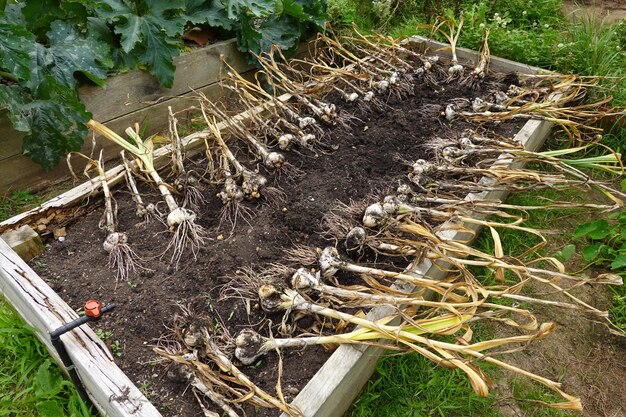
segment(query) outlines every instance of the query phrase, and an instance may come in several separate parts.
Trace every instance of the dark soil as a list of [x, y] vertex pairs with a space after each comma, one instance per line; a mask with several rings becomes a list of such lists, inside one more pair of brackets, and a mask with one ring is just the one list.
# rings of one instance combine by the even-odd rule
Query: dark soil
[[[153, 271], [131, 275], [128, 281], [115, 283], [115, 273], [107, 268], [107, 256], [101, 246], [106, 234], [98, 228], [102, 207], [68, 226], [65, 242], [54, 241], [33, 267], [74, 308], [79, 309], [85, 300], [95, 298], [105, 303], [117, 302], [118, 308], [96, 325], [103, 333], [121, 368], [162, 412], [164, 416], [202, 416], [189, 387], [168, 378], [166, 363], [151, 350], [163, 334], [170, 333], [173, 317], [186, 309], [196, 315], [222, 320], [234, 336], [243, 328], [260, 322], [266, 315], [252, 304], [250, 316], [246, 312], [246, 303], [238, 300], [219, 301], [218, 289], [243, 267], [255, 268], [281, 261], [283, 250], [297, 243], [318, 247], [329, 245], [319, 234], [321, 218], [337, 200], [346, 203], [364, 198], [369, 194], [391, 189], [406, 178], [407, 166], [400, 162], [432, 157], [426, 144], [436, 137], [455, 137], [470, 125], [460, 122], [448, 126], [432, 110], [434, 106], [445, 106], [452, 98], [481, 96], [496, 83], [487, 83], [477, 91], [459, 91], [458, 86], [448, 85], [436, 89], [418, 81], [414, 95], [401, 99], [390, 98], [388, 109], [364, 114], [343, 104], [343, 108], [354, 112], [358, 119], [351, 130], [339, 129], [329, 131], [329, 143], [337, 147], [333, 152], [307, 153], [288, 152], [288, 160], [305, 173], [290, 183], [281, 178], [276, 184], [286, 195], [285, 203], [250, 205], [256, 214], [249, 224], [240, 219], [230, 235], [229, 228], [218, 230], [221, 203], [213, 197], [218, 190], [209, 187], [204, 193], [208, 201], [199, 222], [209, 230], [211, 239], [201, 250], [196, 261], [186, 253], [177, 272], [167, 265], [168, 258], [158, 259], [170, 238], [161, 223], [138, 224], [129, 197], [122, 188], [116, 195], [119, 208], [119, 230], [127, 232], [131, 246], [145, 259], [152, 259], [145, 264]], [[284, 351], [284, 370], [282, 384], [287, 400], [291, 400], [313, 375], [331, 353], [321, 348]], [[243, 368], [257, 384], [273, 393], [276, 380], [276, 355], [270, 355], [253, 367]], [[487, 128], [511, 137], [519, 128], [519, 124], [501, 124]], [[249, 415], [276, 415], [276, 411], [250, 410]], [[149, 193], [148, 200], [158, 202], [157, 191], [144, 187]], [[272, 317], [275, 323], [281, 317]]]

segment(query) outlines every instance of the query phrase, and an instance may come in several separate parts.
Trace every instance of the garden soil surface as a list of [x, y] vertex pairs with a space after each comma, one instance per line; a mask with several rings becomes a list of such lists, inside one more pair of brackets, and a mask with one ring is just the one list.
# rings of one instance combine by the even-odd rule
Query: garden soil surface
[[[221, 204], [214, 196], [220, 190], [209, 186], [203, 191], [207, 201], [198, 221], [209, 231], [210, 239], [194, 260], [190, 253], [185, 254], [178, 270], [168, 266], [169, 256], [159, 259], [170, 238], [162, 223], [139, 224], [128, 194], [123, 187], [115, 191], [119, 210], [119, 230], [128, 233], [130, 246], [142, 257], [150, 270], [132, 274], [127, 281], [116, 282], [115, 273], [107, 268], [107, 255], [101, 246], [106, 234], [98, 226], [104, 209], [99, 207], [69, 226], [64, 242], [51, 241], [47, 250], [32, 266], [70, 306], [79, 310], [86, 299], [99, 299], [105, 304], [115, 302], [118, 307], [95, 326], [116, 357], [118, 365], [166, 417], [191, 417], [203, 415], [189, 387], [168, 376], [168, 362], [153, 352], [163, 335], [172, 334], [173, 317], [186, 311], [214, 322], [220, 322], [235, 336], [244, 327], [257, 326], [268, 318], [255, 304], [235, 299], [219, 300], [219, 289], [246, 267], [257, 268], [281, 261], [283, 250], [301, 244], [319, 248], [335, 244], [320, 237], [322, 216], [338, 201], [348, 204], [372, 194], [390, 192], [401, 182], [406, 182], [407, 165], [402, 162], [433, 158], [428, 143], [435, 138], [457, 137], [468, 125], [462, 122], [445, 124], [433, 108], [440, 110], [454, 98], [480, 96], [493, 89], [496, 82], [489, 80], [477, 91], [459, 88], [456, 84], [434, 87], [418, 81], [413, 95], [401, 99], [390, 97], [387, 108], [381, 111], [361, 112], [345, 104], [337, 104], [357, 116], [350, 129], [330, 129], [327, 141], [335, 149], [322, 152], [288, 152], [288, 161], [303, 171], [303, 175], [289, 181], [283, 176], [274, 184], [285, 193], [285, 201], [259, 204], [246, 203], [254, 212], [254, 217], [247, 222], [240, 218], [231, 233], [230, 226], [218, 229]], [[284, 351], [282, 385], [287, 401], [291, 400], [314, 374], [332, 352], [318, 347]], [[274, 393], [277, 374], [277, 356], [272, 353], [252, 367], [241, 367], [259, 386]], [[520, 127], [521, 123], [482, 126], [511, 138]], [[144, 184], [147, 201], [159, 202], [157, 191]], [[247, 409], [248, 415], [278, 415], [277, 410]], [[243, 148], [238, 154], [253, 167]], [[511, 81], [510, 77], [498, 88], [505, 89]], [[269, 317], [274, 323], [280, 322], [281, 316]], [[268, 324], [264, 324], [263, 333], [267, 335]], [[203, 161], [196, 161], [200, 170]]]

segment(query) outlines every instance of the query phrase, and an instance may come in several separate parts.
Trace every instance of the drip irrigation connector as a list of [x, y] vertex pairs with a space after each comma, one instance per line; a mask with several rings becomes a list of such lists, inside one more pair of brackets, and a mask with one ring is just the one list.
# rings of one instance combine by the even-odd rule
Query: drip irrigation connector
[[84, 305], [85, 316], [76, 319], [58, 328], [50, 333], [50, 339], [62, 362], [77, 390], [81, 398], [88, 406], [92, 406], [93, 404], [87, 393], [74, 364], [61, 338], [62, 335], [88, 322], [97, 321], [106, 313], [112, 310], [116, 307], [116, 303], [111, 303], [103, 307], [99, 301], [95, 300], [88, 300]]

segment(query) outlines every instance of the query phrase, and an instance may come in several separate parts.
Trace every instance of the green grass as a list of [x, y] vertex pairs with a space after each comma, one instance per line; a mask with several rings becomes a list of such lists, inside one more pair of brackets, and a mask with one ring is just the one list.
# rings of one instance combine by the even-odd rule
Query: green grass
[[610, 287], [613, 294], [613, 301], [611, 307], [609, 308], [609, 312], [611, 320], [614, 324], [626, 332], [626, 284], [618, 287]]
[[541, 406], [538, 406], [538, 402], [551, 403], [558, 402], [561, 398], [543, 386], [533, 383], [525, 379], [515, 377], [512, 379], [511, 384], [513, 395], [518, 399], [517, 404], [523, 413], [524, 417], [562, 417], [579, 416], [580, 414], [569, 411], [565, 411]]
[[58, 367], [53, 363], [44, 346], [34, 337], [34, 330], [22, 322], [19, 316], [4, 300], [0, 299], [0, 416], [39, 416], [44, 417], [83, 416], [87, 417], [92, 415], [80, 398], [70, 381], [65, 380]]
[[[26, 325], [4, 299], [0, 298], [0, 416], [39, 416], [43, 417], [82, 416], [91, 416], [92, 414], [82, 401], [70, 381], [65, 379], [59, 368], [52, 360], [43, 344], [37, 340], [33, 329]], [[10, 195], [0, 198], [0, 222], [23, 211], [43, 203], [43, 198], [21, 190], [15, 190]]]
[[391, 417], [470, 416], [496, 417], [502, 415], [491, 407], [496, 400], [492, 396], [485, 398], [478, 397], [472, 390], [464, 373], [458, 370], [451, 370], [436, 366], [426, 358], [415, 354], [383, 357], [378, 363], [376, 369], [376, 378], [372, 379], [361, 396], [354, 404], [349, 417], [360, 417], [382, 416]]
[[23, 190], [15, 190], [9, 195], [4, 197], [0, 196], [0, 221], [3, 221], [21, 212], [38, 205], [43, 202], [43, 198]]

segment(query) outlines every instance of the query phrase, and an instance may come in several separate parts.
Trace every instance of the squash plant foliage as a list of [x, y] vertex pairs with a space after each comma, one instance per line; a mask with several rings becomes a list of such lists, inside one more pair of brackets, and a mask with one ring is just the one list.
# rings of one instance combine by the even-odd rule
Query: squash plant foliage
[[22, 145], [23, 152], [48, 170], [55, 166], [61, 157], [71, 151], [79, 151], [87, 134], [85, 123], [91, 116], [77, 97], [78, 82], [92, 82], [103, 87], [107, 76], [113, 73], [138, 68], [147, 69], [164, 87], [171, 87], [175, 69], [173, 58], [179, 55], [182, 45], [181, 35], [187, 27], [204, 23], [229, 36], [236, 36], [240, 51], [260, 52], [275, 44], [286, 50], [293, 48], [300, 39], [323, 27], [327, 0], [56, 0], [22, 1], [0, 0], [0, 109], [5, 108], [15, 129], [26, 133]]

